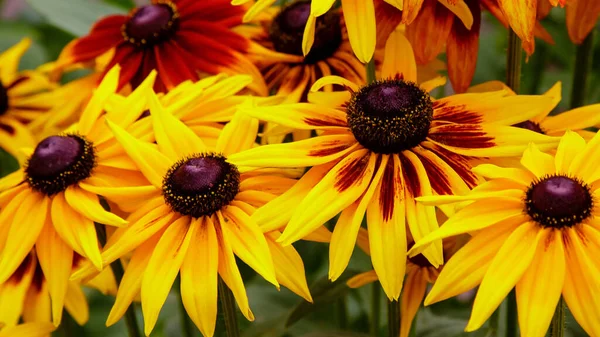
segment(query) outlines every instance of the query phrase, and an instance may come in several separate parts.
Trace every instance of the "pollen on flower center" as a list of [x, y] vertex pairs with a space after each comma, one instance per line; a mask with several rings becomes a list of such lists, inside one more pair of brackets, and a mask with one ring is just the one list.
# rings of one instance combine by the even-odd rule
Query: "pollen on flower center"
[[238, 192], [240, 175], [237, 167], [227, 162], [224, 156], [212, 153], [203, 153], [180, 161], [170, 168], [163, 181], [163, 195], [166, 201], [174, 211], [197, 218], [210, 215], [227, 205], [234, 199]]
[[38, 144], [28, 161], [25, 170], [27, 180], [31, 188], [47, 195], [52, 195], [65, 190], [66, 188], [87, 178], [91, 175], [96, 163], [95, 151], [92, 143], [80, 135], [70, 134], [64, 135], [47, 137]]
[[3, 85], [1, 81], [0, 82], [0, 115], [3, 115], [8, 110], [9, 106], [9, 99], [8, 94], [6, 89]]
[[357, 141], [365, 147], [377, 153], [397, 153], [415, 146], [422, 142], [427, 136], [433, 116], [433, 106], [429, 94], [420, 88], [416, 84], [399, 79], [389, 79], [391, 80], [377, 81], [362, 88], [352, 98], [348, 103], [347, 110], [348, 123]]
[[547, 177], [532, 184], [526, 193], [526, 211], [532, 219], [545, 227], [561, 228], [574, 226], [590, 216], [593, 204], [593, 200], [588, 186], [584, 183], [575, 179], [560, 175]]
[[[296, 1], [283, 9], [273, 20], [269, 29], [269, 35], [275, 50], [280, 52], [297, 55], [303, 55], [302, 48], [302, 41], [305, 27], [311, 11], [311, 1]], [[342, 41], [341, 21], [339, 13], [334, 11], [330, 11], [324, 15], [317, 18], [313, 44], [310, 51], [303, 61], [306, 63], [313, 63], [325, 59], [335, 53]]]
[[159, 2], [159, 3], [143, 6], [136, 9], [130, 17], [128, 21], [122, 26], [121, 31], [125, 40], [136, 45], [151, 45], [161, 41], [167, 38], [173, 33], [176, 28], [177, 20], [179, 16], [175, 4], [168, 2]]
[[523, 122], [515, 124], [512, 126], [536, 132], [541, 134], [545, 134], [545, 133], [539, 124], [535, 122], [527, 120]]

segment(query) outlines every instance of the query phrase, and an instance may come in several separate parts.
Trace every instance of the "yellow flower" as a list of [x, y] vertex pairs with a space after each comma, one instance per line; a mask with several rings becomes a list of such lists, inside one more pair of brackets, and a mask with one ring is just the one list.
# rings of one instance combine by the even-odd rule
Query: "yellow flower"
[[44, 75], [36, 71], [28, 71], [18, 72], [19, 60], [31, 44], [31, 40], [24, 39], [0, 55], [0, 147], [16, 157], [20, 157], [19, 148], [35, 145], [35, 138], [26, 125], [48, 112], [54, 105], [54, 97], [51, 91], [56, 87]]
[[[377, 42], [382, 34], [385, 39], [398, 23], [410, 24], [416, 17], [423, 4], [424, 0], [342, 0], [341, 5], [344, 15], [349, 40], [356, 57], [363, 63], [369, 62], [373, 56]], [[312, 0], [310, 14], [305, 28], [302, 49], [304, 56], [308, 54], [315, 41], [315, 33], [317, 29], [318, 22], [317, 18], [323, 16], [331, 9], [335, 2], [334, 0]], [[467, 28], [470, 29], [474, 19], [464, 0], [438, 0], [459, 17]], [[249, 21], [273, 4], [276, 0], [258, 0], [254, 5], [250, 7], [244, 17], [244, 21]], [[247, 3], [251, 0], [233, 0], [231, 4], [238, 5]]]
[[[119, 67], [110, 71], [94, 93], [77, 124], [63, 133], [46, 138], [37, 144], [24, 167], [0, 180], [0, 260], [0, 283], [6, 282], [15, 272], [33, 248], [42, 245], [54, 248], [43, 254], [38, 250], [37, 258], [42, 266], [52, 264], [53, 268], [43, 273], [48, 282], [53, 304], [53, 321], [60, 321], [65, 292], [75, 253], [89, 259], [97, 269], [102, 269], [103, 265], [94, 222], [111, 226], [123, 226], [128, 222], [105, 210], [99, 200], [99, 194], [111, 201], [120, 202], [119, 197], [126, 193], [141, 198], [147, 196], [150, 191], [138, 188], [137, 184], [145, 179], [142, 174], [129, 168], [135, 167], [102, 121], [106, 118], [113, 117], [112, 113], [104, 112], [103, 108], [108, 98], [114, 94], [118, 81]], [[154, 83], [151, 75], [139, 88], [128, 97], [134, 102]], [[120, 114], [122, 127], [129, 127], [132, 120], [127, 114]]]
[[599, 172], [597, 159], [600, 148], [600, 135], [596, 135], [589, 143], [576, 133], [567, 131], [561, 140], [555, 155], [543, 153], [532, 143], [524, 153], [519, 168], [504, 168], [489, 164], [478, 165], [473, 171], [491, 179], [464, 196], [434, 196], [419, 198], [424, 204], [435, 205], [462, 202], [468, 202], [438, 230], [418, 241], [409, 254], [416, 254], [430, 243], [442, 238], [464, 233], [472, 233], [472, 239], [449, 260], [426, 300], [426, 305], [443, 300], [479, 285], [467, 331], [477, 330], [499, 305], [512, 288], [516, 286], [519, 321], [522, 336], [541, 337], [545, 335], [561, 293], [574, 317], [588, 334], [594, 336], [600, 335], [600, 311], [596, 305], [600, 299], [597, 284], [600, 279], [600, 266], [596, 260], [600, 250], [600, 236], [597, 205]]
[[[116, 302], [107, 320], [108, 325], [114, 324], [124, 313], [134, 298], [140, 293], [145, 323], [145, 334], [150, 334], [156, 322], [161, 308], [176, 277], [180, 272], [183, 303], [188, 314], [206, 337], [214, 334], [217, 311], [217, 280], [219, 275], [232, 291], [243, 314], [248, 320], [253, 320], [245, 288], [235, 261], [237, 256], [275, 286], [282, 284], [309, 300], [310, 296], [304, 275], [304, 269], [301, 258], [292, 247], [281, 247], [276, 241], [280, 235], [276, 230], [267, 233], [250, 218], [255, 209], [289, 188], [296, 181], [268, 171], [244, 172], [242, 167], [229, 158], [232, 154], [253, 147], [258, 130], [258, 121], [238, 114], [228, 123], [220, 134], [214, 149], [209, 148], [192, 130], [163, 108], [155, 95], [150, 94], [150, 111], [156, 145], [137, 139], [113, 122], [108, 122], [116, 138], [149, 182], [152, 193], [143, 200], [145, 204], [129, 216], [130, 227], [118, 229], [110, 238], [102, 254], [103, 263], [108, 264], [130, 252], [134, 252], [118, 292]], [[79, 279], [90, 274], [90, 267], [81, 269], [72, 276]]]
[[[480, 182], [480, 178], [471, 172], [469, 158], [515, 155], [534, 140], [548, 147], [556, 146], [557, 139], [510, 126], [535, 116], [552, 102], [550, 98], [542, 96], [505, 96], [503, 91], [480, 94], [463, 94], [432, 101], [427, 91], [442, 81], [438, 79], [416, 85], [416, 66], [410, 45], [400, 31], [395, 31], [388, 42], [382, 69], [383, 80], [365, 86], [337, 77], [326, 77], [314, 84], [313, 90], [329, 84], [346, 86], [347, 92], [314, 92], [308, 97], [313, 103], [282, 104], [278, 106], [245, 108], [244, 112], [267, 121], [298, 129], [320, 131], [318, 136], [307, 140], [263, 146], [242, 153], [231, 155], [230, 159], [244, 166], [304, 167], [313, 166], [293, 188], [257, 211], [252, 217], [267, 230], [281, 228], [289, 221], [280, 241], [286, 245], [304, 237], [341, 212], [333, 233], [330, 248], [330, 279], [336, 280], [348, 264], [362, 220], [366, 213], [373, 266], [389, 299], [397, 299], [400, 294], [405, 267], [407, 241], [406, 224], [415, 239], [419, 239], [438, 227], [434, 207], [417, 204], [413, 198], [425, 195], [463, 193]], [[442, 242], [438, 242], [423, 253], [436, 267], [443, 262]], [[509, 113], [517, 109], [519, 114]]]
[[26, 323], [12, 327], [4, 327], [3, 329], [0, 323], [0, 337], [11, 337], [15, 336], [24, 337], [45, 337], [55, 330], [55, 328], [52, 324], [46, 323]]

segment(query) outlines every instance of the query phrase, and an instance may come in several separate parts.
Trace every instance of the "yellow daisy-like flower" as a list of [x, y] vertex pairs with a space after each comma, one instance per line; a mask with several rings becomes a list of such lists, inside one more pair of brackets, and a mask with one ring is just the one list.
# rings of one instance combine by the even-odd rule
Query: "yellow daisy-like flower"
[[22, 41], [0, 54], [0, 147], [16, 157], [20, 157], [19, 148], [35, 145], [35, 137], [27, 127], [30, 122], [34, 121], [53, 107], [55, 98], [51, 91], [56, 87], [47, 77], [36, 71], [27, 71], [19, 72], [18, 68], [21, 57], [31, 44], [31, 40], [23, 39]]
[[[335, 281], [348, 264], [362, 220], [366, 213], [373, 266], [389, 299], [398, 299], [402, 286], [407, 245], [406, 224], [416, 241], [438, 227], [434, 207], [417, 204], [414, 198], [425, 195], [463, 193], [480, 182], [480, 178], [471, 172], [470, 157], [493, 157], [515, 155], [524, 149], [529, 141], [535, 141], [548, 147], [556, 146], [556, 138], [509, 126], [531, 118], [551, 103], [551, 99], [544, 96], [505, 96], [503, 91], [480, 94], [463, 94], [432, 101], [427, 91], [439, 83], [440, 79], [416, 85], [416, 66], [410, 45], [400, 31], [395, 31], [388, 42], [383, 67], [384, 80], [367, 85], [353, 83], [340, 77], [326, 77], [314, 84], [313, 90], [332, 83], [344, 85], [349, 90], [342, 92], [312, 92], [308, 99], [314, 102], [242, 109], [252, 116], [293, 128], [320, 131], [318, 136], [307, 140], [264, 146], [230, 156], [232, 160], [244, 166], [302, 167], [314, 166], [294, 187], [277, 199], [258, 210], [252, 217], [266, 229], [278, 229], [288, 224], [280, 240], [284, 244], [289, 244], [304, 237], [341, 212], [331, 238], [329, 278]], [[436, 267], [443, 262], [442, 245], [441, 240], [423, 253]], [[519, 114], [509, 113], [517, 109]]]
[[[140, 140], [112, 122], [108, 122], [117, 139], [151, 185], [146, 187], [153, 191], [144, 201], [145, 205], [131, 214], [128, 219], [131, 225], [117, 230], [108, 241], [102, 254], [103, 263], [108, 264], [133, 251], [133, 255], [119, 289], [116, 302], [106, 323], [112, 325], [122, 316], [133, 299], [140, 293], [145, 323], [145, 334], [150, 334], [157, 320], [161, 308], [177, 275], [181, 274], [181, 292], [186, 311], [205, 336], [213, 336], [217, 312], [217, 282], [219, 275], [232, 291], [244, 316], [253, 321], [244, 285], [235, 261], [237, 256], [271, 283], [277, 286], [281, 283], [310, 301], [310, 296], [304, 275], [302, 260], [293, 247], [282, 247], [275, 242], [279, 236], [278, 232], [264, 232], [250, 217], [256, 208], [271, 200], [294, 184], [295, 180], [274, 173], [255, 171], [244, 173], [235, 161], [228, 159], [231, 154], [253, 147], [258, 130], [258, 121], [238, 114], [224, 127], [213, 151], [188, 127], [175, 117], [165, 111], [155, 95], [150, 94], [150, 112], [157, 146]], [[86, 277], [89, 273], [89, 268], [83, 268], [72, 277]]]
[[0, 337], [12, 337], [16, 336], [23, 337], [46, 337], [57, 328], [53, 325], [48, 323], [41, 323], [37, 322], [35, 323], [26, 323], [22, 324], [12, 327], [4, 327], [4, 329], [0, 323]]
[[[113, 136], [102, 121], [114, 115], [104, 112], [103, 107], [108, 98], [113, 95], [117, 87], [119, 71], [118, 67], [110, 71], [93, 95], [81, 116], [78, 124], [61, 134], [48, 137], [37, 144], [24, 167], [0, 180], [0, 283], [6, 282], [15, 272], [36, 244], [40, 266], [53, 265], [49, 270], [43, 269], [52, 299], [52, 313], [55, 324], [60, 321], [61, 314], [75, 253], [89, 259], [97, 269], [102, 269], [103, 265], [94, 222], [112, 226], [123, 226], [128, 222], [103, 209], [98, 196], [117, 199], [124, 193], [142, 198], [148, 195], [148, 191], [137, 187], [144, 178], [138, 171], [128, 170], [127, 167], [135, 167], [118, 144], [109, 142]], [[139, 100], [139, 95], [153, 83], [153, 78], [149, 78], [140, 88], [129, 96], [133, 102]], [[128, 127], [127, 115], [119, 115], [123, 127]], [[39, 250], [40, 246], [53, 247], [43, 254]]]
[[429, 304], [451, 297], [479, 285], [467, 331], [477, 330], [499, 305], [512, 288], [516, 286], [519, 322], [522, 336], [541, 337], [545, 335], [557, 304], [562, 294], [572, 314], [585, 331], [592, 336], [600, 335], [600, 311], [597, 306], [600, 294], [597, 285], [600, 278], [600, 264], [596, 261], [600, 250], [599, 210], [597, 205], [599, 189], [598, 153], [600, 149], [600, 135], [596, 135], [589, 143], [576, 133], [567, 131], [561, 140], [555, 155], [543, 153], [532, 143], [524, 153], [519, 168], [503, 168], [487, 163], [473, 169], [490, 180], [463, 196], [422, 197], [418, 200], [429, 205], [468, 202], [438, 230], [419, 240], [409, 254], [416, 254], [430, 243], [442, 238], [464, 233], [473, 233], [472, 239], [449, 260], [424, 303]]
[[[356, 57], [363, 63], [370, 61], [374, 54], [378, 35], [387, 30], [388, 35], [398, 23], [410, 24], [416, 17], [423, 4], [424, 0], [342, 0], [341, 5], [344, 15], [349, 40]], [[333, 6], [336, 0], [311, 0], [311, 9], [303, 35], [302, 50], [304, 55], [308, 55], [318, 36], [314, 34], [318, 31], [318, 17], [325, 15]], [[473, 17], [464, 0], [437, 0], [458, 16], [469, 30], [473, 22]], [[244, 17], [244, 21], [249, 21], [273, 4], [277, 0], [258, 0], [254, 5], [250, 7]], [[247, 3], [251, 0], [233, 0], [231, 4], [238, 5]], [[389, 11], [393, 11], [398, 18], [397, 20], [392, 19], [388, 21], [388, 17], [395, 15]]]
[[286, 102], [298, 102], [305, 99], [311, 85], [321, 77], [331, 75], [338, 75], [349, 79], [355, 82], [364, 82], [366, 78], [365, 67], [353, 54], [340, 10], [333, 10], [317, 19], [314, 45], [308, 55], [303, 56], [302, 47], [303, 32], [310, 14], [310, 0], [294, 2], [284, 7], [272, 7], [259, 20], [259, 26], [244, 26], [243, 34], [260, 45], [252, 49], [250, 56], [257, 64], [267, 83], [269, 90], [286, 98]]

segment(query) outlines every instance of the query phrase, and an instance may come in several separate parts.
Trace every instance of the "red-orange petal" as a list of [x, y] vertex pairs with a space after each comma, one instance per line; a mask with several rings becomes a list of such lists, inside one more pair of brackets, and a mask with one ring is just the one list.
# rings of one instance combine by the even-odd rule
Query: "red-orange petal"
[[439, 53], [441, 53], [448, 39], [454, 20], [454, 14], [436, 0], [426, 0], [421, 8], [421, 10], [413, 22], [407, 26], [406, 35], [414, 49], [415, 57], [418, 64], [426, 64], [435, 59]]
[[466, 28], [458, 17], [454, 17], [454, 23], [448, 39], [446, 52], [447, 52], [448, 73], [450, 81], [456, 93], [464, 93], [469, 87], [475, 72], [478, 53], [481, 16], [479, 1], [475, 0], [465, 0], [473, 15], [474, 20], [473, 25], [470, 30]]

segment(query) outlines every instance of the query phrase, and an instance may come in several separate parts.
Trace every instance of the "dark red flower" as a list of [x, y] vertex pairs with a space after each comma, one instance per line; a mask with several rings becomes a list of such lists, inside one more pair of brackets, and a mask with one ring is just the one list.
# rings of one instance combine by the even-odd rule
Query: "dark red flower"
[[208, 1], [188, 0], [153, 0], [151, 4], [133, 9], [129, 15], [113, 15], [103, 18], [94, 25], [88, 35], [75, 40], [65, 47], [56, 63], [59, 70], [77, 63], [91, 64], [100, 56], [114, 49], [114, 53], [105, 68], [107, 72], [114, 64], [121, 64], [120, 87], [128, 83], [136, 88], [154, 68], [159, 73], [155, 85], [155, 91], [166, 91], [186, 80], [196, 81], [204, 74], [228, 73], [233, 74], [248, 73], [255, 79], [250, 88], [261, 94], [267, 94], [267, 90], [259, 70], [244, 56], [251, 42], [244, 37], [232, 31], [233, 27], [241, 24], [244, 11], [242, 7], [231, 6], [230, 0], [212, 0]]

